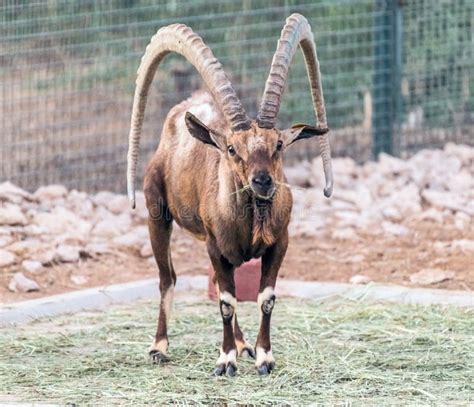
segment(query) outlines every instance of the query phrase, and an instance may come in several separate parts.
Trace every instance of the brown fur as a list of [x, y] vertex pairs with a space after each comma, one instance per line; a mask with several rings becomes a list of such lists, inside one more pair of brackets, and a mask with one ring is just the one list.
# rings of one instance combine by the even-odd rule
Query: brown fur
[[[221, 293], [225, 292], [235, 299], [235, 288], [233, 278], [234, 268], [253, 258], [262, 257], [262, 275], [260, 293], [268, 286], [273, 287], [288, 244], [288, 226], [292, 205], [292, 198], [289, 188], [280, 184], [286, 182], [283, 171], [281, 152], [277, 150], [277, 143], [285, 135], [277, 129], [260, 129], [253, 121], [250, 130], [231, 133], [208, 92], [198, 92], [189, 99], [174, 107], [169, 113], [165, 121], [160, 144], [147, 169], [144, 184], [147, 205], [150, 215], [150, 236], [154, 253], [160, 270], [161, 289], [162, 295], [175, 281], [176, 277], [172, 266], [169, 245], [172, 220], [200, 240], [205, 240], [211, 261], [216, 272], [216, 279]], [[224, 332], [223, 350], [226, 354], [236, 349], [236, 341], [242, 342], [243, 335], [236, 321], [232, 322], [235, 312], [232, 305], [220, 301]], [[186, 126], [184, 116], [190, 110], [200, 121], [219, 135], [218, 142], [222, 151], [193, 137]], [[270, 174], [275, 183], [276, 190], [271, 199], [258, 198], [251, 188], [243, 189], [260, 170]], [[270, 314], [265, 314], [261, 324], [258, 342], [265, 350], [270, 349], [269, 333], [270, 325]], [[167, 338], [166, 318], [160, 314], [156, 340]], [[226, 149], [231, 144], [237, 153], [232, 157]]]
[[[254, 137], [256, 133], [264, 138], [268, 148], [274, 150], [278, 139], [277, 130], [259, 129], [254, 125], [250, 131], [231, 134], [227, 139], [227, 144], [232, 144], [243, 160], [225, 159], [216, 149], [206, 145], [193, 138], [182, 123], [185, 112], [197, 105], [206, 104], [216, 110], [211, 97], [207, 93], [201, 92], [173, 108], [166, 119], [159, 147], [149, 165], [144, 182], [148, 208], [154, 213], [159, 202], [163, 203], [176, 223], [204, 241], [209, 237], [215, 238], [220, 251], [235, 267], [254, 257], [260, 257], [268, 246], [272, 245], [286, 229], [289, 222], [292, 203], [291, 193], [285, 186], [279, 186], [273, 200], [259, 209], [251, 191], [234, 192], [248, 183], [249, 173], [266, 164], [276, 181], [285, 183], [281, 158], [272, 162], [252, 161], [252, 157], [246, 149], [249, 137]], [[220, 114], [215, 114], [210, 123], [205, 123], [211, 128], [218, 129], [222, 133], [229, 132]], [[186, 145], [185, 155], [178, 150]], [[262, 155], [257, 151], [254, 155], [259, 159]], [[248, 164], [244, 166], [244, 160], [248, 160]], [[178, 133], [180, 129], [185, 131]]]

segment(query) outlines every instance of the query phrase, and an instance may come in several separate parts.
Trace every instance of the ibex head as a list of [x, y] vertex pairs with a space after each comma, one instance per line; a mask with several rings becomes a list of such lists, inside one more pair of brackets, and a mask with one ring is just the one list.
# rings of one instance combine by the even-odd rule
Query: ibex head
[[242, 186], [248, 186], [259, 199], [271, 199], [278, 185], [284, 182], [282, 157], [285, 149], [296, 141], [327, 133], [328, 129], [323, 129], [306, 125], [297, 125], [285, 130], [279, 130], [275, 128], [268, 129], [259, 127], [257, 123], [252, 121], [247, 129], [222, 134], [218, 130], [210, 128], [188, 111], [185, 117], [187, 127], [191, 135], [202, 142], [211, 146], [219, 151], [230, 169]]
[[[287, 19], [275, 52], [258, 114], [256, 120], [249, 119], [221, 65], [199, 36], [183, 24], [172, 25], [159, 30], [148, 46], [139, 69], [132, 116], [128, 162], [128, 188], [129, 196], [134, 207], [134, 183], [139, 140], [148, 90], [155, 72], [163, 57], [172, 51], [182, 54], [193, 64], [201, 75], [230, 127], [229, 133], [223, 133], [222, 129], [212, 129], [208, 127], [192, 114], [188, 112], [185, 117], [187, 128], [193, 137], [219, 150], [231, 170], [244, 186], [249, 186], [257, 197], [268, 200], [274, 193], [276, 184], [283, 181], [282, 155], [287, 147], [299, 140], [319, 136], [321, 151], [326, 179], [324, 194], [330, 197], [333, 184], [329, 141], [324, 102], [319, 67], [313, 35], [306, 19], [298, 14], [293, 14]], [[316, 127], [308, 125], [296, 125], [289, 129], [281, 130], [276, 128], [276, 121], [291, 62], [299, 45], [303, 51], [309, 80], [314, 108], [318, 123]]]

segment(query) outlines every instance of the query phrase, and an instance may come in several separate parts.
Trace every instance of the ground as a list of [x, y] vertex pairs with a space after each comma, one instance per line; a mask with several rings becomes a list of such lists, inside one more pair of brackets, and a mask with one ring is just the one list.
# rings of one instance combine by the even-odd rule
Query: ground
[[[197, 297], [185, 298], [178, 296], [170, 323], [170, 355], [173, 361], [165, 366], [152, 365], [147, 359], [147, 350], [155, 328], [156, 302], [144, 302], [113, 307], [104, 312], [90, 312], [41, 320], [25, 326], [3, 329], [0, 334], [0, 401], [30, 401], [37, 400], [63, 403], [144, 404], [254, 403], [305, 404], [318, 402], [342, 404], [360, 400], [364, 405], [468, 403], [474, 401], [474, 313], [457, 307], [415, 306], [334, 299], [323, 302], [285, 298], [278, 298], [273, 321], [273, 348], [277, 363], [276, 369], [270, 377], [258, 377], [252, 362], [245, 359], [238, 359], [238, 375], [234, 378], [216, 378], [211, 375], [217, 356], [221, 332], [221, 323], [215, 304]], [[251, 342], [255, 341], [257, 329], [257, 311], [254, 303], [241, 303], [238, 308], [239, 319]]]
[[[382, 236], [359, 232], [357, 240], [347, 240], [335, 239], [329, 234], [319, 241], [315, 237], [295, 236], [291, 238], [288, 252], [280, 272], [280, 278], [293, 279], [348, 282], [352, 275], [363, 274], [369, 276], [374, 282], [399, 284], [413, 286], [408, 277], [423, 268], [435, 267], [457, 272], [455, 278], [429, 286], [435, 288], [474, 290], [474, 253], [444, 250], [436, 246], [436, 242], [448, 242], [458, 239], [474, 239], [474, 229], [470, 228], [460, 230], [449, 224], [437, 224], [430, 221], [408, 220], [402, 223], [415, 232], [405, 236], [395, 236], [388, 234]], [[68, 264], [57, 264], [47, 268], [47, 273], [35, 277], [42, 287], [41, 292], [13, 293], [7, 290], [9, 274], [0, 274], [0, 296], [5, 303], [21, 300], [31, 299], [81, 288], [125, 282], [159, 276], [154, 260], [144, 259], [132, 251], [117, 250], [113, 253], [83, 260], [78, 263]], [[172, 252], [174, 265], [178, 274], [198, 275], [207, 273], [209, 263], [204, 243], [195, 240], [175, 226]], [[88, 280], [83, 284], [79, 285], [72, 282], [70, 276], [83, 276]]]

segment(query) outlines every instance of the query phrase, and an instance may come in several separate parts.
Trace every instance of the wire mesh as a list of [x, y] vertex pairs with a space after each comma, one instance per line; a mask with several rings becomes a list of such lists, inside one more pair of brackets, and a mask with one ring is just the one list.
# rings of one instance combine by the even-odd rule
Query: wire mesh
[[441, 147], [446, 141], [474, 143], [474, 37], [474, 2], [468, 0], [448, 1], [410, 0], [404, 5], [403, 74], [400, 92], [403, 103], [401, 111], [399, 149], [403, 155], [424, 147]]
[[[311, 23], [318, 47], [334, 155], [350, 155], [361, 162], [373, 157], [375, 131], [379, 132], [380, 149], [404, 155], [423, 147], [437, 146], [449, 141], [473, 143], [473, 3], [468, 0], [414, 0], [404, 3], [393, 0], [281, 0], [269, 2], [262, 0], [84, 0], [79, 2], [70, 0], [5, 0], [0, 6], [0, 98], [1, 110], [0, 181], [9, 180], [28, 189], [34, 189], [43, 184], [62, 183], [71, 188], [93, 191], [103, 189], [124, 192], [127, 142], [135, 73], [146, 44], [159, 27], [176, 22], [186, 23], [203, 37], [227, 70], [248, 112], [255, 116], [278, 37], [286, 17], [295, 11], [305, 15]], [[183, 57], [168, 56], [157, 73], [149, 101], [141, 147], [139, 175], [158, 144], [162, 123], [169, 109], [204, 84]], [[279, 118], [279, 127], [299, 122], [315, 123], [302, 55], [296, 54]], [[318, 152], [316, 142], [310, 141], [293, 147], [286, 158], [289, 162], [314, 157]], [[401, 22], [393, 16], [400, 7]], [[400, 60], [396, 59], [397, 48], [400, 52]]]

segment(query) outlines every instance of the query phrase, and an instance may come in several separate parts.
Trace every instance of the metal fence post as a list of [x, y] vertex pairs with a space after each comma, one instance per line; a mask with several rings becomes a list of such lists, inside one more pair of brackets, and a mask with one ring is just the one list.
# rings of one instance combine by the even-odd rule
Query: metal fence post
[[373, 108], [372, 134], [373, 142], [372, 152], [375, 159], [382, 152], [393, 154], [398, 153], [396, 138], [393, 132], [398, 132], [396, 127], [401, 115], [401, 78], [402, 70], [403, 22], [402, 5], [400, 0], [375, 0], [374, 45]]

